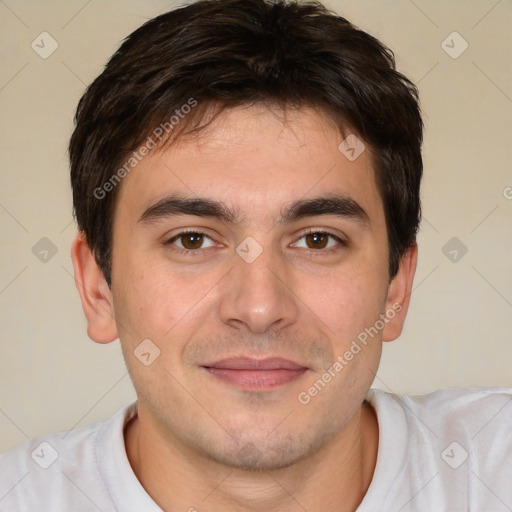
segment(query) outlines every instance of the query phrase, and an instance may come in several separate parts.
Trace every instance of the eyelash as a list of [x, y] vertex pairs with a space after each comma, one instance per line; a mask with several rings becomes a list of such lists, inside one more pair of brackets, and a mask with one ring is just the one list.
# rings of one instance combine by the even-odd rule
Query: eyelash
[[[195, 229], [185, 229], [163, 243], [165, 247], [172, 246], [172, 250], [188, 256], [196, 256], [202, 254], [200, 253], [206, 249], [184, 249], [174, 246], [173, 242], [182, 236], [190, 233], [194, 234], [203, 235], [213, 241], [213, 239], [203, 232]], [[328, 254], [339, 249], [341, 247], [347, 247], [348, 243], [338, 236], [328, 231], [315, 229], [310, 229], [301, 235], [297, 241], [298, 241], [307, 236], [313, 234], [318, 234], [327, 235], [337, 241], [339, 245], [328, 249], [306, 249], [313, 253], [321, 253]]]

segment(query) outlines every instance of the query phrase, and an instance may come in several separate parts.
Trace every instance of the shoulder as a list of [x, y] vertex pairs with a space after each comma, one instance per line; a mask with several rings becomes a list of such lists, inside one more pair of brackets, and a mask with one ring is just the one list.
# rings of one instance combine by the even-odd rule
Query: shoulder
[[462, 429], [473, 436], [486, 428], [494, 431], [509, 430], [512, 423], [512, 388], [496, 387], [474, 387], [472, 388], [447, 388], [421, 395], [406, 395], [396, 394], [374, 389], [371, 389], [373, 402], [382, 408], [394, 408], [402, 411], [409, 424], [422, 429], [428, 426], [440, 432], [456, 429]]
[[52, 433], [32, 439], [0, 455], [0, 511], [14, 510], [22, 512], [39, 510], [59, 512], [66, 510], [81, 511], [90, 510], [95, 506], [105, 511], [111, 510], [109, 503], [108, 492], [105, 486], [97, 463], [98, 453], [98, 437], [107, 435], [111, 436], [116, 435], [120, 422], [131, 406], [122, 409], [113, 417], [107, 421], [93, 423], [68, 432]]
[[487, 475], [494, 479], [499, 471], [505, 471], [506, 477], [512, 479], [512, 388], [450, 388], [423, 395], [404, 397], [404, 404], [409, 410], [409, 421], [412, 426], [434, 442], [441, 450], [441, 457], [448, 466], [453, 468], [463, 464], [467, 459], [469, 463], [466, 468], [472, 475], [477, 474]]
[[376, 411], [379, 423], [380, 448], [380, 474], [390, 471], [394, 480], [387, 485], [392, 486], [399, 482], [397, 496], [409, 504], [403, 510], [426, 510], [434, 504], [443, 510], [469, 510], [470, 505], [499, 511], [504, 510], [503, 503], [512, 503], [512, 401], [512, 388], [448, 388], [421, 395], [401, 395], [374, 389], [368, 395], [367, 399]]

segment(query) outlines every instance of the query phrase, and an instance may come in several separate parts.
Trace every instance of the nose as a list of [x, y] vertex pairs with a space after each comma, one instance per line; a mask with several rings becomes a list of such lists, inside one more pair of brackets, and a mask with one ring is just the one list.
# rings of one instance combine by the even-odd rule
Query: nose
[[257, 259], [249, 263], [237, 254], [234, 255], [234, 267], [223, 282], [223, 286], [219, 312], [222, 321], [229, 326], [239, 329], [245, 329], [256, 334], [261, 334], [273, 329], [282, 329], [296, 321], [298, 316], [298, 300], [291, 288], [291, 284], [285, 263], [279, 256], [266, 248]]

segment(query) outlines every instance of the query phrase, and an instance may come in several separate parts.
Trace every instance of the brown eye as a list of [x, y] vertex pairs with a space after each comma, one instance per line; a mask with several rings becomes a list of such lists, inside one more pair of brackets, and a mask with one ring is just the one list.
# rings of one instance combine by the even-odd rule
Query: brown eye
[[197, 233], [184, 233], [179, 238], [182, 245], [185, 249], [199, 249], [203, 243], [204, 235]]
[[299, 247], [304, 249], [315, 250], [319, 252], [328, 252], [332, 249], [333, 251], [342, 246], [347, 246], [347, 242], [339, 237], [328, 232], [318, 231], [313, 231], [304, 234], [296, 243], [292, 244], [293, 247]]
[[183, 251], [196, 252], [200, 250], [215, 246], [215, 242], [207, 235], [201, 232], [189, 231], [183, 231], [166, 242], [165, 245], [171, 245]]
[[311, 233], [305, 236], [308, 248], [315, 249], [322, 249], [326, 247], [329, 239], [329, 235], [325, 233]]

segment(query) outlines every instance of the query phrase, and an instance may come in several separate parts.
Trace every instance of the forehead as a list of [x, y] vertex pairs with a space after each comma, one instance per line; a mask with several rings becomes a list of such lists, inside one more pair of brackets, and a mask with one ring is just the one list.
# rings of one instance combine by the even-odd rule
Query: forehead
[[123, 210], [124, 214], [138, 216], [151, 205], [170, 194], [175, 193], [191, 197], [211, 197], [226, 202], [243, 218], [246, 212], [259, 212], [260, 221], [268, 214], [273, 215], [286, 203], [303, 198], [331, 193], [339, 193], [363, 204], [370, 218], [382, 216], [382, 204], [377, 189], [369, 152], [367, 148], [355, 159], [349, 159], [345, 145], [339, 146], [350, 132], [341, 133], [332, 120], [315, 109], [307, 108], [283, 112], [269, 109], [263, 106], [251, 106], [225, 110], [207, 127], [192, 135], [181, 137], [168, 146], [151, 152], [123, 179], [116, 203], [116, 212]]

